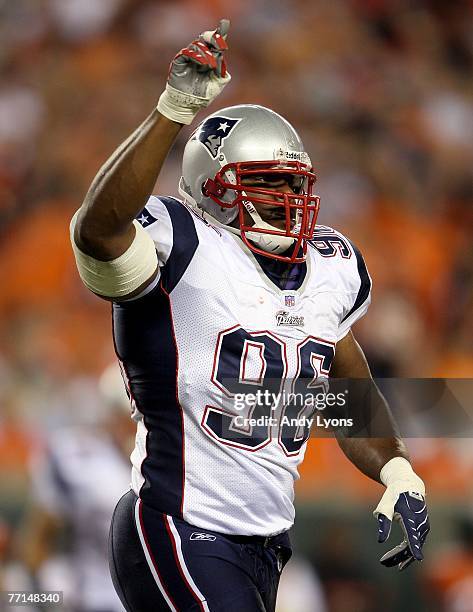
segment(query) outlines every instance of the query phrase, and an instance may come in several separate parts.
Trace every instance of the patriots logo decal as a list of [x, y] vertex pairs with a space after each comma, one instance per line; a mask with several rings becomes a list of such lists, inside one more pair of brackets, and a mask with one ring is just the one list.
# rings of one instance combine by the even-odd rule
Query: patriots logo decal
[[232, 119], [220, 116], [210, 118], [203, 122], [194, 137], [199, 140], [206, 148], [213, 159], [216, 159], [219, 153], [224, 140], [231, 132], [237, 123], [241, 121], [241, 119]]

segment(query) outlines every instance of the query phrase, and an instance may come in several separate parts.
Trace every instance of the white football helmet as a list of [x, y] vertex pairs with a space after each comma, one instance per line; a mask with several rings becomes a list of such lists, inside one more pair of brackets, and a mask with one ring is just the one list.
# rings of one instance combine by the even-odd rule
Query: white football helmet
[[[185, 146], [179, 192], [203, 217], [240, 235], [245, 244], [254, 252], [279, 260], [296, 263], [304, 261], [307, 250], [307, 240], [312, 239], [321, 199], [312, 193], [316, 179], [310, 160], [296, 131], [285, 119], [273, 111], [262, 106], [245, 104], [222, 109], [207, 117], [196, 129]], [[255, 205], [268, 205], [268, 201], [284, 222], [284, 230], [263, 220]], [[292, 190], [278, 191], [277, 187], [288, 183]], [[245, 221], [245, 210], [251, 218], [252, 222]], [[238, 218], [238, 226], [233, 222]]]

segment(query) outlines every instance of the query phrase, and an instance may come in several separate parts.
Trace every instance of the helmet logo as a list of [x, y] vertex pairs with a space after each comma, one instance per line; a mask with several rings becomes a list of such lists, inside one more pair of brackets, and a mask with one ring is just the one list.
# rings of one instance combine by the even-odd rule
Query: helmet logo
[[223, 142], [229, 135], [237, 123], [241, 121], [241, 119], [233, 119], [222, 116], [214, 116], [204, 121], [198, 130], [195, 136], [205, 147], [208, 151], [213, 159], [216, 159], [222, 146]]

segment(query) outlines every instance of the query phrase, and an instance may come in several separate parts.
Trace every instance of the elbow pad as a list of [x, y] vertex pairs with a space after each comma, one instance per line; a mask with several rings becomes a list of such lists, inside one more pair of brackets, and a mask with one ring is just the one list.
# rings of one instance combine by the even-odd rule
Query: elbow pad
[[153, 240], [137, 220], [133, 221], [136, 232], [135, 237], [127, 250], [116, 259], [109, 261], [101, 261], [82, 252], [77, 246], [74, 239], [74, 231], [78, 210], [71, 221], [70, 230], [70, 237], [78, 271], [85, 286], [94, 293], [107, 298], [124, 298], [146, 282], [154, 273], [158, 265], [157, 253]]

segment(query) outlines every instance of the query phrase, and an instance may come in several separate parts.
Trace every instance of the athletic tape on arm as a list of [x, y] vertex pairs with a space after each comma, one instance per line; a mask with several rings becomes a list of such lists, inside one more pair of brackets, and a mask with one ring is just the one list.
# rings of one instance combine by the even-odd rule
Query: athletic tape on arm
[[74, 231], [78, 210], [71, 221], [70, 232], [72, 246], [79, 274], [85, 286], [93, 292], [104, 297], [115, 298], [125, 297], [142, 285], [153, 275], [158, 265], [158, 260], [155, 246], [153, 240], [137, 220], [133, 221], [136, 232], [135, 238], [129, 248], [119, 257], [110, 261], [100, 261], [82, 252], [75, 243], [74, 236]]

